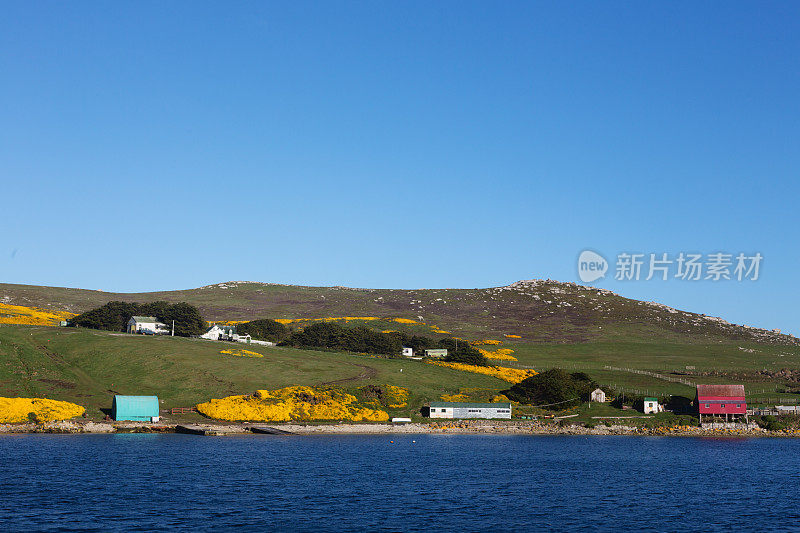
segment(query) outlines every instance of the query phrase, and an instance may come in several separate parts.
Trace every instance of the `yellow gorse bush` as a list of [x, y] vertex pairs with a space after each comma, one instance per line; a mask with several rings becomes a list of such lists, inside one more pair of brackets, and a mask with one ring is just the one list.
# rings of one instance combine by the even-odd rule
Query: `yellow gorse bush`
[[232, 355], [234, 356], [259, 358], [263, 357], [263, 354], [243, 349], [227, 349], [219, 351], [221, 354]]
[[403, 324], [425, 324], [422, 322], [420, 322], [416, 320], [404, 318], [393, 318], [392, 320], [395, 322]]
[[514, 350], [506, 348], [501, 348], [493, 351], [477, 348], [477, 350], [487, 358], [492, 359], [498, 360], [513, 361], [517, 361], [517, 359], [511, 355], [514, 351]]
[[[389, 317], [378, 317], [368, 316], [356, 317], [346, 316], [344, 317], [308, 318], [279, 318], [274, 320], [284, 325], [295, 324], [303, 325], [304, 323], [317, 322], [343, 321], [347, 322], [354, 321], [378, 321], [382, 320], [407, 325], [417, 325], [428, 326], [433, 333], [448, 335], [452, 332], [443, 329], [435, 325], [428, 325], [424, 322], [412, 319], [397, 317], [393, 318]], [[238, 323], [238, 321], [230, 321], [225, 324], [233, 324]], [[395, 332], [393, 330], [386, 330], [381, 333]], [[495, 343], [500, 343], [500, 341], [492, 341]]]
[[385, 387], [385, 393], [384, 400], [389, 408], [401, 408], [406, 407], [409, 397], [409, 392], [408, 390], [398, 386], [389, 385]]
[[45, 422], [70, 419], [82, 415], [85, 411], [84, 407], [69, 402], [38, 398], [10, 398], [0, 397], [0, 423], [20, 423], [33, 421], [38, 422]]
[[289, 319], [283, 318], [275, 319], [275, 321], [285, 325], [297, 322], [327, 322], [343, 320], [347, 322], [352, 321], [368, 321], [383, 320], [379, 317], [353, 317], [348, 316], [344, 317], [336, 317], [314, 318], [299, 318]]
[[504, 336], [507, 338], [521, 339], [522, 338], [520, 335], [510, 334], [505, 334]]
[[198, 404], [196, 409], [204, 415], [215, 419], [235, 421], [266, 421], [275, 422], [329, 420], [367, 421], [386, 421], [389, 417], [385, 411], [359, 405], [356, 397], [339, 389], [327, 389], [304, 386], [295, 386], [274, 390], [258, 390], [252, 395], [231, 396]]
[[247, 320], [216, 320], [212, 321], [206, 321], [207, 325], [210, 327], [215, 324], [219, 326], [236, 326], [236, 325], [248, 322]]
[[0, 303], [0, 324], [13, 324], [32, 325], [55, 326], [61, 322], [77, 315], [65, 311], [47, 310], [38, 308], [13, 305]]
[[470, 401], [470, 396], [464, 393], [458, 393], [456, 394], [452, 394], [448, 395], [446, 394], [441, 396], [441, 400], [449, 402], [466, 402]]
[[437, 361], [430, 361], [429, 359], [428, 363], [459, 370], [487, 375], [512, 383], [517, 383], [522, 381], [527, 378], [537, 374], [538, 373], [532, 370], [514, 369], [505, 367], [491, 366], [484, 366], [470, 365], [461, 363]]
[[475, 346], [482, 345], [497, 345], [502, 344], [501, 340], [488, 339], [485, 339], [481, 340], [477, 340], [470, 343]]

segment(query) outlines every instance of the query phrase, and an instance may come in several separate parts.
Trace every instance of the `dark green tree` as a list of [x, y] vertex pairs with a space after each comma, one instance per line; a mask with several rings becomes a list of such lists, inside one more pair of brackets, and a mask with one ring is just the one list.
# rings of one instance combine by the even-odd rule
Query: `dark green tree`
[[557, 408], [562, 408], [578, 404], [581, 400], [588, 399], [592, 391], [599, 386], [585, 373], [568, 373], [562, 369], [554, 368], [528, 378], [506, 390], [504, 394], [511, 400], [526, 404], [534, 405], [557, 404]]
[[112, 301], [100, 307], [78, 315], [68, 321], [69, 325], [111, 331], [125, 331], [129, 319], [133, 316], [153, 316], [159, 321], [171, 328], [173, 319], [175, 321], [175, 335], [184, 336], [198, 335], [204, 332], [207, 326], [200, 313], [196, 307], [186, 303], [169, 304], [168, 302], [154, 302], [143, 304]]
[[274, 320], [268, 319], [259, 319], [251, 321], [237, 324], [236, 328], [239, 335], [249, 335], [253, 338], [266, 341], [279, 342], [285, 339], [289, 334], [289, 329], [283, 324]]

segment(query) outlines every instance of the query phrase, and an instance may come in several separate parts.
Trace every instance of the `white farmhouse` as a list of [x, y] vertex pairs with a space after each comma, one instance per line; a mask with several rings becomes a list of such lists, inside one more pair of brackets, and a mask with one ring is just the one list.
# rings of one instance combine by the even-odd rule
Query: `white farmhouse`
[[606, 396], [603, 390], [599, 388], [596, 388], [591, 394], [591, 401], [599, 403], [602, 403], [606, 401]]
[[414, 356], [414, 352], [413, 348], [409, 347], [402, 347], [402, 355], [406, 357], [412, 357]]
[[132, 316], [127, 323], [127, 333], [152, 334], [165, 334], [170, 332], [166, 325], [158, 321], [155, 317], [147, 316]]
[[226, 340], [231, 341], [238, 340], [239, 335], [236, 335], [236, 330], [235, 326], [222, 326], [214, 324], [203, 334], [200, 337], [204, 339], [213, 340]]

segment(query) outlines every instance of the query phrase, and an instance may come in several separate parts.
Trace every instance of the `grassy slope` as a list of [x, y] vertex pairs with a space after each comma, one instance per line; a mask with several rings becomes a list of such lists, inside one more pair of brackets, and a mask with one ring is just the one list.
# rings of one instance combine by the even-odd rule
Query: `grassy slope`
[[[766, 345], [762, 343], [748, 342], [685, 343], [654, 341], [638, 341], [616, 342], [601, 341], [577, 344], [535, 344], [522, 342], [506, 345], [515, 349], [514, 355], [520, 361], [514, 366], [529, 367], [539, 370], [558, 366], [573, 371], [585, 371], [602, 384], [612, 386], [621, 390], [639, 390], [651, 395], [662, 395], [671, 394], [692, 397], [695, 393], [693, 387], [668, 381], [651, 376], [616, 370], [610, 370], [605, 367], [626, 368], [649, 371], [673, 377], [683, 377], [694, 383], [730, 383], [729, 379], [718, 377], [677, 376], [671, 373], [678, 371], [685, 371], [687, 366], [694, 366], [697, 371], [734, 371], [753, 372], [765, 369], [775, 371], [783, 368], [800, 369], [800, 349], [796, 346]], [[764, 377], [744, 383], [751, 401], [760, 398], [797, 398], [796, 395], [776, 393], [785, 381]]]
[[[586, 371], [603, 384], [661, 394], [693, 395], [692, 387], [640, 374], [604, 369], [605, 365], [664, 372], [696, 365], [697, 369], [752, 370], [800, 369], [800, 349], [795, 338], [739, 327], [698, 315], [620, 297], [608, 291], [549, 281], [485, 289], [380, 290], [290, 286], [232, 282], [192, 290], [137, 294], [117, 294], [86, 290], [0, 284], [0, 301], [80, 312], [112, 300], [137, 301], [186, 301], [197, 305], [209, 319], [308, 318], [352, 316], [402, 317], [425, 320], [467, 339], [496, 338], [515, 351], [520, 363], [507, 365], [541, 369], [555, 366]], [[94, 409], [109, 405], [112, 390], [127, 393], [157, 392], [169, 406], [186, 406], [211, 397], [247, 393], [259, 388], [327, 382], [359, 375], [368, 366], [365, 377], [341, 384], [390, 383], [409, 387], [416, 397], [414, 404], [466, 387], [504, 388], [507, 384], [492, 378], [403, 361], [382, 360], [351, 355], [283, 349], [257, 349], [266, 355], [261, 359], [226, 358], [218, 354], [219, 345], [186, 339], [128, 337], [99, 332], [4, 326], [0, 329], [0, 395], [36, 395], [75, 400]], [[750, 398], [782, 396], [774, 392], [784, 382], [765, 378], [746, 383]], [[367, 323], [371, 327], [430, 334], [430, 328], [384, 321]], [[709, 383], [725, 381], [724, 377], [689, 378]], [[507, 339], [504, 334], [520, 335], [522, 339]]]
[[70, 401], [86, 406], [91, 416], [100, 416], [99, 408], [109, 408], [113, 394], [157, 394], [163, 401], [164, 408], [189, 406], [212, 398], [298, 384], [320, 384], [341, 380], [335, 384], [344, 387], [354, 387], [369, 383], [397, 385], [411, 389], [413, 406], [421, 406], [423, 401], [460, 388], [507, 388], [507, 383], [490, 377], [447, 369], [415, 361], [381, 359], [364, 356], [283, 348], [249, 347], [265, 356], [259, 359], [220, 355], [220, 349], [236, 347], [232, 344], [179, 338], [120, 335], [83, 329], [5, 325], [0, 327], [0, 396], [22, 396], [45, 397]]

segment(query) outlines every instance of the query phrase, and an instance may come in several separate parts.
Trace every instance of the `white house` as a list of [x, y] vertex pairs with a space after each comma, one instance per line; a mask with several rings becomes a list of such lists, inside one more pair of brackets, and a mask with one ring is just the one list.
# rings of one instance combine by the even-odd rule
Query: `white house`
[[599, 388], [598, 388], [591, 393], [591, 401], [595, 402], [602, 403], [606, 401], [606, 396], [603, 390]]
[[127, 323], [127, 333], [154, 334], [166, 334], [170, 332], [166, 325], [158, 321], [155, 317], [143, 316], [132, 316]]
[[409, 347], [403, 347], [402, 350], [402, 355], [406, 357], [412, 357], [414, 356], [414, 352], [413, 348]]
[[644, 398], [643, 409], [644, 414], [658, 413], [663, 411], [663, 407], [658, 402], [657, 398], [651, 397]]
[[200, 337], [204, 339], [213, 340], [226, 340], [231, 341], [238, 340], [239, 335], [236, 335], [236, 330], [235, 326], [222, 326], [214, 324], [203, 334]]

